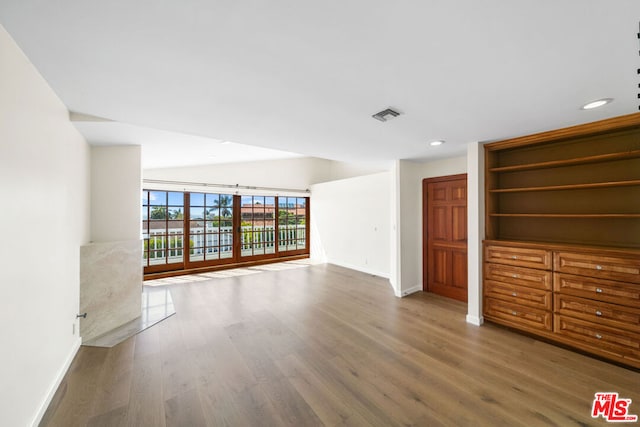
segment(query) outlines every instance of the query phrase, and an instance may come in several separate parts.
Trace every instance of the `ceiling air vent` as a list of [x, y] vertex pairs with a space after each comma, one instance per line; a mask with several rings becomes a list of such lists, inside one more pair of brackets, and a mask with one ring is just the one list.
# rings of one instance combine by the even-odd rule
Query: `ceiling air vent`
[[390, 108], [388, 108], [373, 115], [372, 116], [373, 118], [382, 122], [385, 122], [396, 117], [400, 115], [400, 113]]

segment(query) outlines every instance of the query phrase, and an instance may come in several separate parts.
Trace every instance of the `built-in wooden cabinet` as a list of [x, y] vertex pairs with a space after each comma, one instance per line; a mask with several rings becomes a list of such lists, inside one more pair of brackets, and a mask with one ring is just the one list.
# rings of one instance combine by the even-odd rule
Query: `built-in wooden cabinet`
[[486, 181], [486, 238], [484, 248], [484, 315], [486, 319], [574, 347], [640, 369], [640, 113], [589, 124], [485, 145]]
[[484, 314], [485, 318], [516, 328], [535, 333], [541, 331], [552, 331], [553, 326], [552, 319], [553, 310], [552, 287], [552, 252], [543, 248], [529, 247], [518, 243], [506, 244], [499, 242], [485, 243], [484, 254]]

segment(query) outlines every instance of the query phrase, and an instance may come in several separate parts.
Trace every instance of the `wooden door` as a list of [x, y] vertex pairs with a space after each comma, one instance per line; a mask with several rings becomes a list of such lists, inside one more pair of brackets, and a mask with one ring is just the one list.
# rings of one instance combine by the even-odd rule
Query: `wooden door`
[[466, 302], [467, 298], [467, 179], [466, 174], [456, 175], [436, 178], [424, 179], [423, 185], [423, 290]]

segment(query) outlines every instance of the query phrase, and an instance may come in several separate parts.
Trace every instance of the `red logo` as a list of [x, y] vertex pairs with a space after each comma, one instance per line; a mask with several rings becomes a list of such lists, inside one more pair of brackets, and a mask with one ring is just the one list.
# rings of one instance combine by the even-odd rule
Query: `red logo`
[[632, 400], [630, 399], [619, 398], [618, 393], [616, 392], [597, 392], [593, 402], [591, 417], [593, 418], [597, 418], [601, 416], [608, 422], [635, 422], [639, 419], [637, 415], [633, 415], [628, 413]]

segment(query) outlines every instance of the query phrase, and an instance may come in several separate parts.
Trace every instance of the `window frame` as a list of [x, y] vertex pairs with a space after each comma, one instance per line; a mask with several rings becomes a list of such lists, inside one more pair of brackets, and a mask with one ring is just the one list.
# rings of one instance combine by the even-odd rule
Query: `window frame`
[[[243, 213], [242, 206], [242, 196], [225, 193], [211, 193], [200, 191], [175, 191], [150, 189], [143, 190], [147, 198], [145, 206], [143, 197], [141, 205], [147, 209], [146, 218], [141, 220], [143, 241], [148, 241], [143, 247], [144, 274], [171, 272], [179, 273], [192, 270], [226, 268], [237, 265], [272, 262], [281, 258], [310, 256], [310, 197], [246, 195], [252, 197], [251, 214], [251, 222], [262, 222], [264, 228], [267, 222], [272, 222], [274, 235], [273, 252], [267, 252], [266, 246], [263, 253], [242, 255], [242, 232]], [[181, 263], [167, 263], [150, 265], [150, 238], [151, 212], [150, 193], [156, 191], [166, 193], [165, 235], [166, 245], [174, 234], [170, 234], [167, 227], [170, 220], [168, 216], [169, 208], [169, 193], [181, 193], [183, 201], [182, 212], [182, 247], [174, 250], [181, 250], [183, 258]], [[218, 215], [218, 233], [207, 232], [207, 195], [229, 196], [232, 202], [231, 228], [232, 252], [231, 257], [221, 257], [222, 239], [222, 230], [220, 215]], [[304, 208], [294, 204], [296, 222], [300, 217], [304, 218], [304, 238], [300, 238], [295, 231], [295, 239], [286, 239], [286, 244], [281, 247], [280, 218], [280, 201], [283, 197], [287, 203], [292, 200], [304, 199]], [[193, 235], [191, 227], [191, 198], [193, 194], [203, 194], [203, 245], [195, 248], [203, 250], [203, 260], [193, 261], [191, 240]], [[266, 202], [260, 218], [254, 217], [255, 197], [263, 199], [273, 198], [274, 204], [273, 211], [269, 211]], [[211, 248], [217, 247], [218, 258], [206, 259], [208, 235], [218, 235], [217, 245], [211, 245]], [[172, 248], [168, 247], [158, 250], [154, 248], [153, 251], [163, 251], [166, 259]], [[288, 250], [290, 241], [295, 241], [295, 248]], [[252, 251], [259, 245], [252, 240]], [[285, 230], [295, 229], [286, 223]], [[298, 209], [304, 209], [302, 214], [298, 215]], [[249, 233], [255, 237], [253, 229]], [[296, 230], [300, 228], [296, 223]], [[262, 233], [266, 232], [263, 228]]]
[[[169, 211], [171, 207], [181, 207], [183, 218], [185, 217], [184, 192], [166, 190], [144, 189], [142, 193], [146, 193], [146, 204], [144, 204], [144, 195], [142, 199], [141, 210], [146, 208], [146, 219], [142, 216], [141, 221], [142, 234], [143, 268], [144, 273], [162, 272], [166, 271], [181, 270], [185, 268], [184, 231], [184, 224], [182, 230], [182, 234], [173, 234], [170, 232], [169, 221], [174, 222], [179, 220], [169, 218]], [[182, 206], [175, 204], [170, 204], [169, 193], [181, 193], [183, 202]], [[164, 218], [156, 219], [152, 219], [151, 211], [153, 207], [160, 207], [164, 208]], [[151, 223], [158, 223], [164, 222], [163, 234], [151, 234]], [[151, 194], [151, 193], [164, 193], [164, 204], [152, 204]], [[171, 251], [182, 251], [182, 261], [176, 262], [169, 262]], [[151, 264], [151, 258], [152, 251], [156, 256], [159, 252], [166, 261], [163, 263]], [[176, 239], [181, 236], [182, 240], [182, 247], [171, 248], [171, 243], [172, 237]], [[156, 246], [156, 242], [159, 237], [165, 243], [160, 250]], [[153, 238], [153, 249], [151, 242]], [[154, 255], [154, 259], [158, 258]]]

